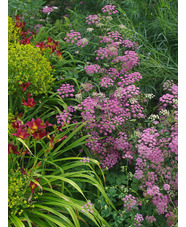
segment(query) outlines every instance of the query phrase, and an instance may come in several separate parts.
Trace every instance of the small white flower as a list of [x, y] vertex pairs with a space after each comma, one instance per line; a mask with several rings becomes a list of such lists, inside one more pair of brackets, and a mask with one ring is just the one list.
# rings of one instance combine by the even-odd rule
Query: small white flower
[[178, 104], [178, 99], [173, 99], [173, 103], [176, 104]]
[[159, 115], [151, 114], [148, 119], [153, 121], [157, 119], [159, 119]]
[[137, 101], [138, 100], [134, 98], [131, 98], [130, 100], [129, 98], [129, 102], [132, 104], [136, 103]]
[[75, 97], [77, 100], [82, 100], [82, 94], [76, 94]]
[[137, 130], [135, 132], [134, 130], [134, 134], [136, 137], [140, 137], [141, 136], [141, 132]]
[[155, 95], [153, 94], [144, 94], [145, 96], [145, 98], [151, 99], [155, 97]]
[[107, 16], [106, 18], [107, 20], [111, 20], [114, 19], [110, 16]]
[[122, 29], [126, 29], [127, 27], [125, 25], [121, 24], [118, 26]]
[[110, 46], [108, 49], [113, 52], [118, 50], [117, 49], [115, 46], [114, 46]]
[[87, 28], [88, 33], [89, 32], [91, 32], [95, 29], [93, 28]]
[[84, 38], [81, 39], [81, 40], [83, 44], [87, 43], [88, 41], [88, 39]]
[[96, 27], [101, 27], [105, 25], [102, 23], [96, 23]]
[[170, 114], [169, 110], [163, 109], [159, 112], [161, 115], [169, 115]]

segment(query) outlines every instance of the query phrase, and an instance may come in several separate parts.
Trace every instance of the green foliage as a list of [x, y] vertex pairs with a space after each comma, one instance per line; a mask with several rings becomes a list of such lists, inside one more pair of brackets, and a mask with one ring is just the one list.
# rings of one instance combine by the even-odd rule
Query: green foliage
[[[105, 226], [109, 226], [107, 222], [101, 217], [95, 207], [93, 207], [93, 213], [86, 211], [82, 211], [82, 206], [85, 205], [88, 200], [83, 190], [79, 187], [78, 183], [86, 184], [93, 187], [106, 199], [107, 203], [113, 206], [105, 192], [102, 181], [95, 172], [94, 167], [96, 165], [102, 173], [99, 162], [91, 158], [88, 163], [81, 162], [82, 158], [80, 157], [69, 157], [69, 152], [86, 143], [87, 136], [83, 136], [75, 140], [75, 135], [79, 133], [83, 126], [80, 122], [76, 124], [65, 126], [62, 132], [57, 129], [56, 125], [53, 125], [53, 131], [51, 128], [49, 135], [38, 140], [29, 137], [24, 140], [14, 136], [12, 141], [19, 154], [10, 152], [9, 157], [9, 222], [10, 226], [15, 225], [23, 226], [26, 221], [29, 226], [36, 225], [43, 226], [47, 225], [58, 226], [81, 226], [82, 223], [86, 223], [85, 219], [88, 218], [96, 226], [100, 226], [102, 222]], [[26, 149], [29, 153], [29, 155], [22, 152]], [[67, 138], [61, 139], [67, 134]], [[14, 118], [11, 114], [10, 119]], [[32, 187], [34, 191], [31, 191]]]
[[40, 49], [29, 44], [25, 45], [19, 44], [20, 43], [16, 43], [14, 44], [10, 44], [9, 47], [8, 57], [9, 57], [8, 61], [9, 85], [9, 94], [11, 95], [16, 93], [20, 91], [21, 89], [20, 84], [29, 82], [31, 83], [27, 90], [28, 93], [32, 93], [33, 95], [44, 94], [42, 93], [47, 94], [48, 90], [50, 90], [53, 83], [55, 79], [53, 78], [52, 71], [50, 64], [45, 57], [41, 54]]
[[[79, 83], [84, 83], [90, 80], [96, 85], [98, 75], [90, 76], [85, 74], [84, 69], [88, 61], [94, 62], [94, 52], [98, 46], [98, 36], [106, 34], [107, 30], [118, 31], [127, 39], [137, 42], [139, 46], [138, 50], [141, 62], [138, 68], [143, 77], [139, 85], [145, 93], [152, 93], [156, 95], [155, 101], [150, 101], [147, 111], [147, 115], [156, 111], [154, 107], [162, 93], [162, 85], [166, 79], [177, 81], [177, 1], [160, 0], [156, 1], [152, 0], [128, 0], [124, 1], [106, 0], [86, 1], [81, 5], [78, 0], [67, 3], [74, 8], [67, 10], [64, 1], [57, 0], [52, 3], [49, 1], [9, 0], [9, 15], [13, 16], [17, 14], [24, 16], [26, 26], [32, 29], [36, 23], [43, 23], [44, 25], [33, 39], [32, 45], [18, 45], [20, 30], [16, 28], [13, 19], [9, 17], [9, 31], [8, 35], [9, 41], [9, 94], [13, 97], [18, 94], [19, 98], [23, 95], [20, 84], [31, 82], [25, 94], [30, 93], [38, 96], [38, 101], [35, 108], [25, 110], [21, 122], [27, 122], [34, 118], [49, 119], [50, 123], [55, 123], [56, 117], [63, 109], [67, 109], [67, 105], [78, 101], [74, 99], [64, 100], [54, 92], [50, 92], [51, 89], [57, 90], [59, 84], [70, 80], [79, 89]], [[9, 154], [9, 226], [83, 226], [124, 226], [129, 227], [133, 225], [135, 212], [127, 213], [123, 206], [123, 199], [125, 195], [131, 194], [143, 198], [138, 180], [132, 176], [132, 167], [123, 166], [121, 171], [114, 169], [106, 173], [106, 179], [107, 187], [104, 188], [102, 181], [99, 176], [104, 176], [98, 161], [92, 159], [88, 162], [83, 163], [78, 150], [87, 142], [88, 136], [83, 136], [82, 132], [84, 125], [80, 123], [64, 126], [60, 132], [55, 124], [48, 132], [48, 136], [40, 140], [36, 140], [30, 137], [24, 140], [11, 135], [16, 132], [11, 123], [16, 117], [9, 112], [8, 126], [9, 134], [9, 141], [18, 147], [19, 154]], [[105, 27], [95, 29], [93, 33], [89, 33], [85, 30], [90, 26], [85, 23], [85, 17], [91, 14], [98, 14], [103, 6], [111, 3], [117, 5], [119, 12], [118, 16], [106, 23]], [[60, 42], [60, 48], [63, 52], [63, 60], [48, 54], [42, 55], [39, 48], [34, 47], [35, 43], [45, 41], [49, 35]], [[83, 49], [64, 42], [64, 36], [72, 29], [78, 31], [84, 36], [89, 38], [89, 44]], [[141, 200], [143, 205], [138, 212], [145, 215], [151, 215], [155, 209], [154, 205], [146, 198]], [[155, 212], [156, 223], [151, 224], [144, 221], [144, 227], [167, 226], [164, 215], [157, 216]], [[44, 4], [49, 3], [60, 8], [56, 12], [49, 15], [40, 13]], [[93, 213], [83, 212], [82, 208], [90, 199], [94, 202]], [[139, 138], [130, 132], [129, 138], [135, 144]], [[30, 181], [37, 185], [32, 196], [30, 185]], [[26, 171], [28, 175], [20, 173], [20, 165]], [[16, 99], [11, 98], [12, 105], [18, 106]], [[19, 112], [24, 109], [19, 107], [10, 110], [15, 109]], [[68, 135], [66, 139], [59, 141], [64, 135]], [[50, 62], [55, 67], [55, 71], [51, 69]], [[136, 122], [131, 122], [132, 131]], [[68, 13], [70, 18], [61, 16]], [[151, 126], [149, 119], [144, 122]], [[58, 81], [54, 85], [54, 75]], [[25, 149], [31, 154], [23, 154]], [[52, 94], [46, 98], [45, 94]], [[45, 18], [44, 22], [39, 19]]]
[[15, 168], [10, 168], [9, 171], [8, 178], [9, 176], [8, 193], [8, 203], [9, 213], [12, 215], [16, 215], [20, 216], [22, 214], [23, 210], [33, 206], [31, 203], [30, 205], [28, 201], [29, 195], [29, 176], [25, 175], [23, 175], [20, 171], [20, 169], [19, 164], [16, 170]]
[[21, 32], [19, 28], [15, 26], [15, 22], [12, 18], [8, 16], [8, 42], [15, 43], [13, 42], [18, 42], [19, 38]]
[[168, 79], [172, 79], [177, 84], [178, 66], [177, 59], [178, 55], [177, 44], [178, 44], [177, 29], [178, 22], [177, 5], [177, 1], [168, 1], [164, 0], [154, 1], [137, 1], [129, 0], [127, 1], [119, 1], [115, 2], [119, 9], [120, 13], [119, 20], [128, 27], [134, 31], [135, 37], [135, 41], [138, 43], [139, 47], [140, 64], [139, 69], [143, 77], [140, 83], [141, 90], [147, 93], [153, 93], [157, 96], [162, 94], [161, 88], [163, 83]]
[[11, 112], [11, 110], [9, 110], [8, 115], [8, 140], [10, 141], [15, 137], [11, 134], [15, 132], [15, 130], [12, 125], [13, 120], [14, 122], [15, 117]]
[[24, 21], [26, 22], [26, 26], [30, 28], [31, 29], [33, 29], [34, 25], [35, 25], [38, 23], [38, 19], [43, 18], [41, 17], [41, 13], [40, 11], [42, 6], [44, 6], [44, 3], [47, 1], [39, 0], [35, 1], [31, 0], [9, 0], [8, 3], [8, 10], [9, 16], [13, 17], [16, 15], [20, 15], [24, 17]]

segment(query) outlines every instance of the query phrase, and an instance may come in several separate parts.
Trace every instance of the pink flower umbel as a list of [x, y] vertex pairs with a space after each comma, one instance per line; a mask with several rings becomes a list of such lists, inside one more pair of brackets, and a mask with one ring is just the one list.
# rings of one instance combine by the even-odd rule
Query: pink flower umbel
[[31, 94], [29, 94], [28, 96], [27, 103], [26, 101], [22, 99], [22, 104], [26, 106], [31, 108], [35, 106], [36, 103], [33, 98], [29, 98], [31, 97]]

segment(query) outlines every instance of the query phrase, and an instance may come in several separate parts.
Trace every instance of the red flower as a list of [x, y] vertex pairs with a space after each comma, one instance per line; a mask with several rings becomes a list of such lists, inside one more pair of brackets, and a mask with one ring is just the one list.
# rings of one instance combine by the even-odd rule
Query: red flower
[[35, 46], [35, 47], [39, 47], [41, 50], [42, 52], [45, 48], [45, 41], [41, 42], [37, 42]]
[[20, 128], [21, 126], [21, 121], [17, 120], [16, 121], [12, 121], [11, 123], [13, 128], [16, 129]]
[[53, 40], [51, 37], [47, 37], [48, 44], [50, 44], [54, 41]]
[[46, 126], [43, 121], [39, 118], [35, 120], [34, 117], [31, 121], [26, 123], [26, 124], [29, 128], [30, 132], [33, 133], [38, 130], [46, 128]]
[[67, 138], [67, 136], [65, 134], [62, 138], [57, 140], [57, 142], [61, 142], [63, 140]]
[[20, 154], [17, 150], [17, 146], [14, 146], [12, 143], [12, 141], [9, 145], [8, 143], [8, 154], [12, 153], [15, 154]]
[[20, 86], [22, 87], [23, 91], [26, 91], [27, 87], [32, 83], [29, 82], [27, 83], [22, 83]]
[[26, 154], [30, 155], [30, 152], [27, 150], [25, 150], [21, 152], [21, 155], [26, 155]]
[[32, 135], [35, 139], [39, 140], [48, 135], [48, 133], [44, 130], [37, 130], [39, 131], [35, 131]]
[[[31, 191], [32, 195], [34, 193], [34, 189], [38, 187], [39, 186], [35, 183], [31, 181], [30, 183]], [[39, 182], [39, 179], [37, 178], [35, 178], [35, 181]]]
[[28, 96], [27, 103], [26, 101], [22, 99], [23, 104], [22, 102], [22, 104], [31, 108], [35, 106], [36, 103], [33, 98], [30, 98], [31, 94], [29, 94]]
[[46, 126], [44, 127], [54, 126], [52, 124], [48, 123], [48, 119], [47, 119], [44, 125]]
[[55, 42], [52, 38], [48, 37], [47, 38], [48, 43], [46, 44], [46, 48], [52, 49], [51, 50], [52, 52], [56, 51], [56, 49], [58, 46], [59, 42]]
[[27, 133], [27, 130], [23, 130], [21, 127], [17, 129], [17, 132], [12, 134], [13, 135], [20, 138], [24, 140], [25, 139], [30, 135]]
[[15, 18], [15, 20], [19, 21], [20, 19], [18, 15], [16, 15]]
[[52, 149], [54, 146], [54, 135], [52, 135], [50, 139], [49, 145], [49, 149]]
[[61, 53], [60, 50], [57, 50], [55, 51], [58, 58], [60, 59], [62, 55], [62, 51]]
[[18, 116], [20, 119], [23, 115], [23, 112], [22, 112], [18, 114]]

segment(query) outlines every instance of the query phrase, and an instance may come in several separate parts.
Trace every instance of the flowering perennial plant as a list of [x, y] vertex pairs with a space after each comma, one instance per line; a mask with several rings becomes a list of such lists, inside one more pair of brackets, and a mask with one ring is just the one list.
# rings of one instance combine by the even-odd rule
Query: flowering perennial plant
[[75, 92], [74, 87], [74, 85], [66, 84], [62, 84], [62, 85], [57, 91], [58, 93], [63, 99], [68, 97], [72, 97], [75, 95], [73, 93]]
[[124, 208], [128, 211], [130, 212], [132, 209], [140, 209], [137, 207], [142, 205], [140, 201], [139, 202], [138, 198], [136, 198], [130, 194], [128, 195], [126, 195], [124, 199], [123, 197], [124, 204]]
[[135, 225], [140, 226], [141, 226], [141, 223], [144, 219], [142, 215], [142, 214], [137, 213], [135, 216], [134, 221], [135, 219], [135, 223], [133, 225], [137, 226]]
[[[139, 185], [139, 189], [143, 194], [144, 198], [136, 197], [129, 193], [130, 188], [127, 184], [127, 193], [123, 199], [124, 205], [124, 209], [127, 211], [135, 210], [133, 218], [133, 225], [140, 226], [146, 223], [151, 223], [156, 222], [158, 215], [163, 216], [167, 219], [167, 222], [176, 223], [175, 204], [177, 197], [177, 191], [178, 177], [177, 173], [178, 155], [178, 126], [177, 122], [178, 114], [178, 86], [172, 81], [166, 81], [163, 85], [164, 94], [160, 97], [154, 112], [148, 113], [145, 108], [149, 102], [155, 95], [141, 92], [139, 85], [142, 75], [136, 71], [136, 67], [140, 64], [140, 60], [136, 50], [139, 46], [134, 42], [127, 39], [114, 27], [113, 32], [106, 29], [112, 18], [107, 18], [100, 14], [96, 15], [90, 15], [85, 18], [92, 36], [87, 46], [92, 45], [91, 40], [95, 39], [98, 45], [90, 46], [94, 50], [90, 58], [92, 62], [88, 62], [84, 69], [88, 81], [92, 77], [96, 85], [95, 87], [89, 82], [81, 84], [82, 89], [77, 95], [82, 98], [77, 99], [78, 105], [74, 106], [74, 113], [82, 117], [82, 121], [85, 122], [84, 132], [90, 136], [87, 140], [86, 147], [100, 162], [103, 169], [109, 169], [124, 161], [131, 168], [135, 167], [132, 176]], [[72, 34], [66, 34], [65, 41], [77, 44], [78, 40], [82, 39], [81, 34], [72, 30]], [[64, 110], [62, 114], [62, 118], [58, 121], [60, 125], [71, 121], [72, 112]], [[116, 6], [108, 5], [102, 8], [102, 12], [111, 15], [118, 13]], [[145, 204], [151, 204], [154, 208], [154, 212], [146, 214], [140, 210]], [[97, 29], [99, 32], [99, 36], [94, 35]], [[119, 26], [123, 29], [127, 27]], [[92, 93], [88, 92], [93, 89]]]
[[47, 93], [47, 91], [51, 89], [51, 85], [52, 85], [55, 79], [52, 74], [52, 70], [51, 66], [46, 57], [42, 55], [39, 49], [30, 44], [25, 45], [17, 43], [9, 45], [8, 57], [9, 89], [9, 94], [12, 95], [17, 92], [22, 90], [20, 84], [26, 84], [30, 83], [25, 92], [28, 94], [38, 95], [39, 94]]
[[50, 53], [56, 53], [57, 57], [60, 59], [62, 55], [62, 51], [61, 53], [60, 50], [59, 42], [54, 41], [51, 37], [47, 37], [47, 41], [37, 42], [35, 46], [36, 47], [41, 48], [39, 49], [43, 52], [48, 49], [52, 52]]
[[48, 15], [52, 12], [53, 12], [54, 9], [58, 9], [58, 7], [53, 6], [51, 7], [45, 6], [42, 10], [43, 13], [48, 13]]
[[88, 15], [90, 16], [86, 17], [86, 23], [90, 25], [91, 24], [98, 24], [100, 21], [100, 17], [97, 15]]
[[36, 119], [33, 118], [31, 121], [24, 124], [22, 122], [18, 123], [18, 125], [13, 124], [13, 128], [14, 126], [16, 130], [16, 133], [11, 134], [13, 135], [20, 138], [24, 140], [28, 137], [30, 137], [30, 136], [37, 140], [39, 140], [44, 137], [48, 135], [48, 134], [45, 129], [52, 125], [53, 124], [49, 124], [47, 120], [45, 123], [40, 118]]
[[102, 8], [103, 13], [108, 13], [108, 15], [115, 14], [118, 12], [115, 8], [117, 7], [114, 5], [107, 5]]
[[62, 126], [66, 124], [66, 123], [69, 124], [70, 124], [71, 118], [72, 116], [73, 115], [68, 112], [69, 111], [63, 110], [63, 112], [56, 116], [57, 120], [57, 123], [62, 125]]
[[[34, 193], [34, 188], [38, 187], [31, 179], [31, 171], [25, 171], [22, 166], [20, 168], [19, 164], [16, 169], [11, 168], [9, 172], [9, 176], [8, 183], [9, 186], [8, 191], [8, 209], [10, 214], [20, 216], [25, 209], [32, 208], [34, 207], [34, 203], [30, 201], [29, 200], [29, 195]], [[37, 192], [35, 194], [35, 198], [41, 193]], [[36, 182], [37, 181], [39, 179], [35, 178]]]
[[[137, 45], [131, 41], [127, 40], [117, 31], [109, 31], [103, 36], [99, 35], [100, 45], [97, 50], [94, 51], [95, 55], [95, 60], [99, 60], [99, 64], [89, 64], [83, 68], [88, 75], [94, 75], [98, 78], [97, 81], [100, 86], [100, 92], [94, 92], [86, 98], [86, 93], [91, 88], [86, 88], [84, 84], [82, 84], [85, 92], [82, 93], [84, 98], [83, 100], [77, 99], [82, 102], [75, 107], [75, 112], [80, 110], [81, 118], [86, 122], [86, 130], [91, 136], [87, 144], [86, 145], [94, 155], [98, 156], [104, 168], [111, 168], [121, 159], [126, 159], [130, 161], [133, 159], [133, 154], [130, 143], [127, 140], [127, 134], [118, 134], [118, 129], [124, 125], [128, 121], [134, 119], [141, 119], [145, 118], [143, 111], [142, 102], [140, 98], [141, 93], [138, 87], [134, 83], [138, 82], [142, 77], [140, 73], [135, 71], [133, 68], [139, 64], [139, 59], [136, 52], [134, 51]], [[89, 26], [92, 24], [98, 24], [101, 20], [106, 23], [105, 16], [97, 15], [90, 15], [85, 19]], [[65, 37], [66, 42], [70, 42], [76, 44], [81, 38], [81, 34], [72, 30]], [[61, 116], [57, 115], [58, 123], [70, 122], [71, 117], [71, 113], [62, 111]], [[104, 13], [113, 14], [117, 13], [115, 6], [107, 5], [102, 10]], [[112, 139], [113, 140], [107, 141], [107, 138], [113, 134]], [[108, 87], [112, 89], [108, 93], [106, 90]], [[100, 140], [101, 136], [106, 136], [106, 138]], [[96, 29], [95, 27], [92, 34]]]
[[93, 213], [94, 212], [93, 209], [93, 204], [90, 202], [88, 202], [88, 203], [81, 207], [82, 208], [82, 212], [86, 212], [85, 211]]

